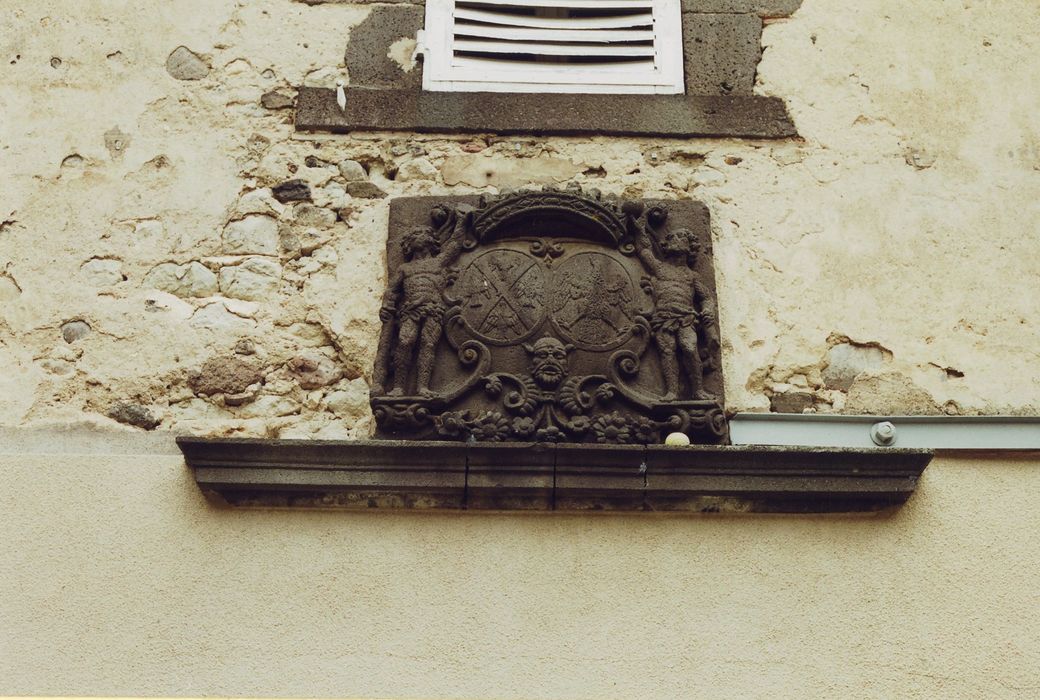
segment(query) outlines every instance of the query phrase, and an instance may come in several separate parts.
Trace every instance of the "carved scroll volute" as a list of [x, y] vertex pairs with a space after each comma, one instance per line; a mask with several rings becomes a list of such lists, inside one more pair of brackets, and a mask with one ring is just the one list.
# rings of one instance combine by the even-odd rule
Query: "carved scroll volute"
[[697, 203], [626, 202], [587, 195], [573, 189], [447, 200], [416, 198], [393, 201], [388, 256], [389, 280], [381, 313], [382, 325], [371, 400], [382, 437], [475, 440], [523, 440], [620, 443], [659, 442], [669, 431], [680, 430], [699, 443], [726, 441], [721, 382], [714, 288], [705, 209]]

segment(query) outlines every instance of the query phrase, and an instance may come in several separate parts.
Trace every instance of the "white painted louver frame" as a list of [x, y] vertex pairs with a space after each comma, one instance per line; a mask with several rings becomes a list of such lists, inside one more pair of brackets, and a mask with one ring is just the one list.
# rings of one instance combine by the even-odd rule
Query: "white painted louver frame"
[[[425, 30], [420, 34], [418, 50], [424, 54], [423, 89], [433, 91], [543, 92], [677, 94], [684, 91], [680, 0], [426, 0]], [[598, 10], [595, 16], [567, 16], [571, 10]], [[526, 8], [540, 10], [535, 16], [515, 14], [515, 10]]]

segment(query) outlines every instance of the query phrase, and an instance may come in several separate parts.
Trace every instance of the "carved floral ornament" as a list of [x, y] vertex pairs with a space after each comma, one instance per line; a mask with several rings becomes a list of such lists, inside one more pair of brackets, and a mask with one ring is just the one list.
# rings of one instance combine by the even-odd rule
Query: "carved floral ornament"
[[383, 324], [377, 355], [371, 401], [380, 437], [477, 441], [522, 441], [653, 444], [669, 432], [684, 432], [696, 443], [718, 443], [727, 440], [720, 366], [720, 349], [706, 208], [696, 202], [623, 201], [577, 190], [549, 190], [480, 197], [400, 199], [392, 203], [388, 257], [389, 279], [380, 314]]

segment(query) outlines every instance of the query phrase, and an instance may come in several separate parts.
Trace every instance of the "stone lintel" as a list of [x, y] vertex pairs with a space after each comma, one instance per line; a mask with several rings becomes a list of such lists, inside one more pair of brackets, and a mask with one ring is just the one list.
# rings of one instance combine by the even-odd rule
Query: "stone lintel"
[[745, 446], [694, 446], [686, 447], [503, 443], [466, 443], [402, 441], [313, 441], [179, 437], [177, 441], [201, 489], [216, 502], [238, 506], [283, 506], [353, 508], [438, 508], [484, 510], [581, 510], [810, 513], [874, 511], [900, 505], [908, 499], [933, 454], [931, 450], [888, 448], [849, 449], [845, 448]]
[[402, 89], [347, 88], [345, 110], [339, 109], [333, 89], [304, 87], [299, 90], [296, 114], [296, 130], [341, 133], [364, 130], [410, 131], [432, 133], [470, 133], [655, 136], [685, 138], [696, 137], [736, 137], [772, 139], [798, 136], [782, 100], [774, 97], [739, 95], [691, 95], [531, 94], [471, 92], [430, 92]]

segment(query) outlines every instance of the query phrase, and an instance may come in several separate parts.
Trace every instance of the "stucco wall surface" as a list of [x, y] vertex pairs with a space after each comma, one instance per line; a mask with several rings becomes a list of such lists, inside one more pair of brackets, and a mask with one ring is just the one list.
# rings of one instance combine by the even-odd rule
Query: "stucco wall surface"
[[[1030, 0], [997, 3], [875, 0], [844, 4], [808, 0], [788, 19], [766, 20], [756, 91], [785, 99], [803, 139], [783, 141], [440, 137], [392, 133], [331, 137], [294, 135], [291, 105], [296, 85], [330, 86], [350, 74], [343, 57], [348, 35], [371, 11], [371, 4], [201, 0], [155, 4], [0, 0], [0, 367], [0, 425], [29, 425], [104, 416], [135, 426], [207, 433], [337, 438], [366, 436], [372, 427], [367, 398], [384, 272], [387, 196], [495, 191], [508, 187], [574, 182], [612, 194], [703, 199], [713, 216], [728, 402], [733, 410], [895, 413], [1036, 413], [1040, 408], [1040, 362], [1035, 325], [1040, 315], [1040, 198], [1040, 62], [1040, 5]], [[271, 189], [291, 178], [307, 182], [312, 202], [280, 202]]]
[[908, 504], [893, 514], [866, 517], [445, 514], [434, 513], [230, 510], [208, 505], [177, 455], [25, 454], [0, 458], [5, 481], [0, 510], [0, 694], [331, 696], [445, 698], [651, 698], [710, 697], [1033, 698], [1040, 687], [1040, 508], [1040, 463], [1023, 459], [936, 459]]

